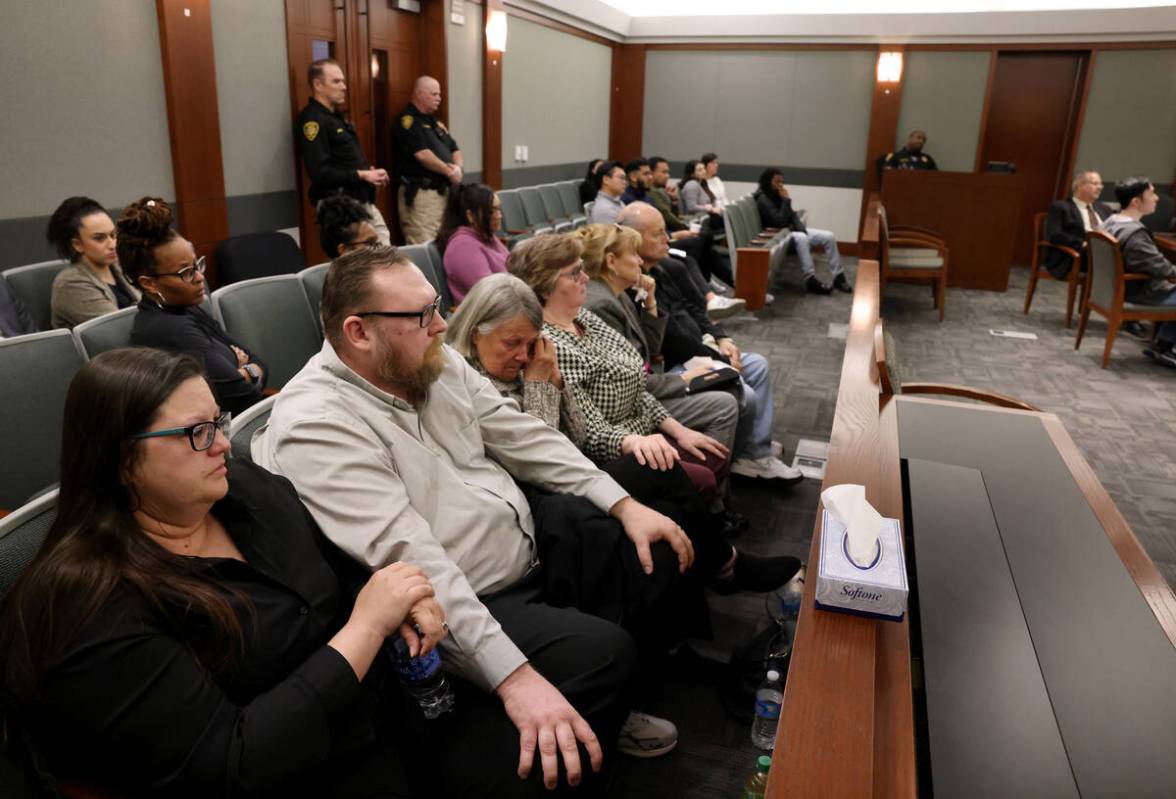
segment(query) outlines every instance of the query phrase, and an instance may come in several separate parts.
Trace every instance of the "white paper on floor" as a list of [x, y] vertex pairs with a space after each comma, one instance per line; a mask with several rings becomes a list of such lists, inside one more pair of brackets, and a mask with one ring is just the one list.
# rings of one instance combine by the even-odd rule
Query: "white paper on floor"
[[792, 463], [792, 467], [798, 469], [805, 477], [820, 480], [824, 478], [829, 446], [828, 442], [805, 439], [800, 439]]
[[1036, 333], [1008, 330], [989, 329], [990, 335], [997, 337], [1004, 337], [1029, 340], [1037, 340], [1038, 337]]
[[827, 337], [835, 339], [846, 340], [848, 332], [848, 323], [829, 323], [828, 328]]

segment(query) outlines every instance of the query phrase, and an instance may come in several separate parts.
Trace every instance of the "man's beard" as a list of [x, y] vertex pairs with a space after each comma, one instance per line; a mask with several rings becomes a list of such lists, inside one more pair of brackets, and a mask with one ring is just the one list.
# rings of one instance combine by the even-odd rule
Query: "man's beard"
[[444, 338], [436, 335], [428, 347], [420, 364], [414, 368], [405, 367], [398, 353], [381, 339], [377, 339], [379, 348], [376, 369], [377, 375], [383, 383], [397, 387], [407, 395], [407, 400], [415, 407], [419, 407], [427, 397], [429, 387], [440, 377], [445, 365], [445, 359], [442, 349]]

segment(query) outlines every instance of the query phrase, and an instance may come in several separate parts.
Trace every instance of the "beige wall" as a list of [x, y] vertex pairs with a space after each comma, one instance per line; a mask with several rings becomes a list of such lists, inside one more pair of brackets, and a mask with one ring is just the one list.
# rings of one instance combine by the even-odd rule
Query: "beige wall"
[[942, 171], [973, 171], [980, 134], [980, 126], [991, 56], [989, 52], [914, 51], [906, 53], [896, 147], [901, 147], [910, 131], [922, 128], [928, 135], [927, 152], [933, 156]]
[[459, 143], [467, 173], [480, 172], [482, 168], [482, 55], [483, 19], [482, 7], [468, 2], [464, 5], [465, 25], [456, 25], [449, 22], [448, 5], [446, 0], [448, 90], [449, 128]]

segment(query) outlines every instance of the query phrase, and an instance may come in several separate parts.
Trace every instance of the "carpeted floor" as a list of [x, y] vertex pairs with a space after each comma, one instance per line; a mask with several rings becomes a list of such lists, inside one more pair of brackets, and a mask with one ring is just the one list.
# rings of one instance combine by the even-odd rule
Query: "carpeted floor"
[[[1093, 316], [1081, 351], [1073, 351], [1075, 328], [1065, 329], [1063, 283], [1040, 282], [1029, 316], [1022, 315], [1027, 273], [1014, 270], [1006, 293], [949, 289], [944, 323], [938, 323], [928, 288], [908, 285], [889, 286], [881, 311], [901, 356], [905, 380], [961, 383], [1012, 395], [1058, 415], [1169, 584], [1176, 585], [1176, 372], [1142, 357], [1142, 342], [1120, 334], [1108, 370], [1098, 368], [1107, 325]], [[763, 595], [710, 597], [714, 640], [695, 642], [669, 666], [663, 696], [651, 698], [644, 709], [675, 721], [681, 733], [677, 751], [652, 761], [620, 757], [611, 795], [621, 797], [724, 799], [738, 794], [759, 753], [749, 741], [750, 727], [724, 712], [715, 683], [725, 676], [722, 668], [692, 656], [695, 651], [712, 660], [728, 660], [733, 649], [772, 625]], [[830, 325], [845, 325], [851, 306], [851, 295], [812, 296], [802, 293], [799, 275], [792, 268], [773, 288], [777, 301], [762, 311], [723, 322], [743, 350], [763, 353], [773, 366], [776, 438], [782, 442], [789, 462], [801, 437], [827, 441], [833, 419], [844, 341], [830, 336]], [[759, 554], [791, 554], [807, 560], [819, 491], [817, 481], [807, 480], [789, 492], [772, 492], [737, 480], [733, 489], [738, 508], [753, 518], [752, 530], [733, 543]], [[998, 338], [989, 334], [990, 328], [1036, 333], [1037, 340]], [[857, 263], [849, 258], [846, 271], [852, 275]]]

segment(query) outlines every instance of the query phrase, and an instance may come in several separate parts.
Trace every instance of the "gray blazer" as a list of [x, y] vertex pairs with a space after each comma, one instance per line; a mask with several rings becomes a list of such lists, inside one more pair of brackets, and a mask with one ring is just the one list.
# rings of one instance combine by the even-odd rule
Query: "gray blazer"
[[[72, 328], [87, 320], [118, 310], [117, 300], [111, 287], [105, 283], [84, 263], [79, 261], [66, 266], [55, 279], [52, 286], [51, 303], [51, 323], [53, 328]], [[116, 280], [127, 289], [137, 303], [141, 294], [125, 277], [118, 265], [112, 265], [111, 270]]]
[[653, 363], [653, 358], [659, 355], [669, 318], [663, 315], [654, 317], [647, 313], [641, 313], [630, 299], [623, 295], [614, 295], [606, 284], [598, 280], [590, 280], [584, 306], [595, 314], [632, 344], [653, 371], [646, 375], [646, 390], [657, 399], [685, 396], [686, 383], [679, 375], [662, 373], [662, 365]]

